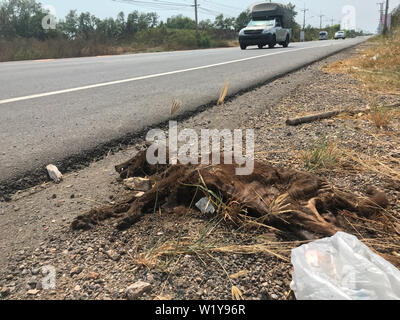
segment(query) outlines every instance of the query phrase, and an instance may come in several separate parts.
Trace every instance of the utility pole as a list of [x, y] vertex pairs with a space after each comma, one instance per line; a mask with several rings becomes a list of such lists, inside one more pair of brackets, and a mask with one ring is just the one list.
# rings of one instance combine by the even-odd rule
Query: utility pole
[[306, 18], [306, 12], [310, 10], [308, 8], [307, 10], [304, 6], [304, 9], [300, 10], [303, 11], [303, 30], [305, 30]]
[[379, 5], [380, 9], [379, 10], [380, 14], [379, 15], [379, 25], [378, 30], [380, 34], [383, 32], [383, 23], [382, 23], [384, 12], [384, 6], [385, 2], [380, 2], [376, 4]]
[[310, 9], [306, 9], [306, 7], [304, 3], [304, 9], [300, 10], [303, 11], [303, 28], [301, 32], [300, 33], [300, 41], [305, 41], [305, 33], [306, 17], [306, 12]]
[[383, 34], [386, 35], [388, 31], [388, 25], [387, 27], [388, 21], [388, 16], [389, 4], [389, 0], [386, 0], [386, 6], [385, 17], [384, 21]]
[[196, 31], [198, 31], [198, 0], [194, 0], [195, 14], [196, 27]]
[[323, 14], [319, 15], [320, 19], [320, 29], [322, 29], [322, 18], [326, 15], [321, 15]]
[[332, 16], [331, 22], [331, 26], [334, 26], [334, 18]]

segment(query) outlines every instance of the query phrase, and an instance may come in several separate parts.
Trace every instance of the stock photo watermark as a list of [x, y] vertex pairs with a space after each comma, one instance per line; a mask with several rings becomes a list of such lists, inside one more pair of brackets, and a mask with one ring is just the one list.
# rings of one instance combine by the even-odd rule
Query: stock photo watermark
[[42, 9], [42, 12], [47, 15], [44, 17], [43, 18], [41, 22], [42, 24], [42, 28], [45, 30], [55, 30], [57, 26], [56, 10], [55, 10], [54, 6], [50, 5], [44, 5]]
[[356, 8], [351, 5], [347, 5], [342, 7], [342, 11], [341, 28], [343, 30], [356, 30], [357, 27], [356, 22]]
[[43, 278], [42, 278], [41, 282], [43, 290], [55, 290], [56, 288], [56, 270], [54, 266], [48, 265], [41, 268]]
[[41, 290], [56, 290], [56, 268], [51, 265], [47, 265], [37, 269], [32, 269], [33, 276], [29, 279], [27, 284], [30, 289], [28, 292], [29, 295], [35, 295]]
[[[237, 164], [236, 175], [251, 175], [254, 170], [254, 129], [248, 129], [244, 130], [238, 129], [232, 131], [228, 129], [218, 130], [202, 129], [200, 136], [194, 129], [184, 129], [178, 132], [178, 123], [175, 121], [169, 121], [168, 140], [169, 159], [167, 159], [167, 133], [160, 129], [154, 129], [148, 132], [146, 139], [147, 142], [154, 143], [148, 148], [146, 156], [148, 163], [152, 165], [159, 164], [169, 164], [174, 165], [178, 163], [183, 164], [191, 164], [214, 165], [225, 164]], [[244, 141], [245, 143], [245, 156], [243, 152]], [[221, 152], [221, 142], [223, 142], [223, 147]], [[199, 151], [199, 143], [200, 145], [200, 154]], [[223, 157], [220, 156], [223, 152]]]

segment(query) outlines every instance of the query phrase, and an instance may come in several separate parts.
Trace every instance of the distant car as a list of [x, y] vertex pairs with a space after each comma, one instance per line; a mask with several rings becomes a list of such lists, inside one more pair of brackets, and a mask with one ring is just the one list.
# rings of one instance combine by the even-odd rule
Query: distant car
[[344, 31], [339, 31], [335, 33], [335, 40], [342, 39], [346, 39], [346, 32]]
[[329, 35], [327, 31], [321, 31], [319, 34], [319, 40], [327, 40], [329, 39]]

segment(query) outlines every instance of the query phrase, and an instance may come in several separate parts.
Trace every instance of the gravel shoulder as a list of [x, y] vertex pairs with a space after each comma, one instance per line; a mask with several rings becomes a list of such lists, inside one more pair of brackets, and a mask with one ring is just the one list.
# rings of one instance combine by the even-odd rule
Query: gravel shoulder
[[[118, 152], [111, 152], [103, 159], [66, 176], [61, 184], [48, 183], [14, 194], [10, 202], [0, 202], [0, 299], [147, 299], [232, 299], [232, 286], [237, 286], [245, 299], [266, 300], [293, 299], [289, 286], [291, 279], [290, 249], [285, 242], [293, 240], [278, 236], [267, 229], [241, 229], [217, 218], [187, 214], [178, 208], [171, 214], [158, 213], [147, 215], [130, 229], [116, 235], [114, 226], [106, 223], [89, 231], [75, 232], [70, 229], [71, 222], [78, 215], [97, 207], [118, 202], [131, 193], [118, 181], [114, 166], [127, 160], [145, 147], [142, 142]], [[323, 176], [335, 187], [361, 194], [371, 185], [385, 191], [392, 205], [386, 214], [400, 219], [400, 185], [385, 172], [371, 169], [372, 160], [378, 158], [389, 168], [398, 165], [400, 156], [399, 114], [395, 112], [387, 130], [378, 130], [365, 114], [345, 115], [296, 127], [285, 126], [286, 118], [345, 107], [354, 110], [371, 106], [398, 102], [398, 96], [378, 94], [361, 90], [358, 82], [346, 75], [327, 74], [321, 70], [325, 65], [357, 53], [363, 45], [349, 49], [294, 73], [227, 101], [223, 106], [215, 106], [179, 123], [180, 127], [195, 129], [223, 129], [256, 128], [256, 159], [278, 166], [306, 170], [302, 154], [314, 146], [321, 137], [329, 138], [346, 154], [356, 154], [369, 163], [369, 168], [344, 156], [340, 160], [340, 165], [329, 170], [319, 170], [315, 173]], [[207, 251], [207, 246], [217, 245], [221, 247], [250, 245], [260, 243], [279, 243], [287, 251], [281, 256], [263, 253], [244, 254], [240, 251], [227, 253]], [[183, 251], [178, 254], [154, 259], [154, 253], [162, 244], [174, 242], [183, 239], [196, 245], [195, 249]], [[42, 266], [53, 266], [56, 271], [56, 289], [43, 290], [41, 270]], [[356, 227], [348, 232], [365, 237], [384, 237], [378, 232]], [[128, 288], [139, 281], [148, 283], [140, 292]], [[386, 248], [385, 253], [399, 255], [400, 242], [396, 248]]]

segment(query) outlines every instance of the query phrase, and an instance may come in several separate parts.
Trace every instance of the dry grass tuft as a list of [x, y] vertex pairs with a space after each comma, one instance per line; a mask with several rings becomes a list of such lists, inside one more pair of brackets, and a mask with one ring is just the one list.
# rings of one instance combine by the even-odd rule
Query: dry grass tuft
[[243, 296], [241, 292], [238, 287], [234, 286], [232, 286], [232, 300], [244, 300]]
[[228, 80], [224, 85], [224, 86], [221, 90], [220, 96], [218, 100], [217, 105], [222, 105], [224, 102], [227, 95], [228, 91], [230, 87], [230, 83]]
[[182, 102], [178, 100], [174, 99], [172, 103], [170, 111], [170, 115], [172, 116], [181, 109], [182, 105]]
[[371, 122], [373, 122], [378, 129], [387, 129], [394, 115], [388, 108], [382, 107], [377, 107], [372, 109], [368, 117]]

